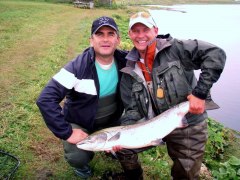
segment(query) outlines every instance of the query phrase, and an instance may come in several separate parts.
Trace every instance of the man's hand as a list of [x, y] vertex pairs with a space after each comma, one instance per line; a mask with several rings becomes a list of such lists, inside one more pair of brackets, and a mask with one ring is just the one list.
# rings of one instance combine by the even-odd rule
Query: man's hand
[[124, 149], [119, 145], [115, 146], [114, 147], [113, 145], [112, 150], [107, 151], [105, 152], [109, 153], [113, 151], [114, 152], [121, 151], [119, 150]]
[[119, 144], [118, 146], [115, 146], [111, 149], [115, 152], [120, 151], [122, 148]]
[[205, 100], [200, 99], [195, 96], [191, 94], [190, 95], [189, 94], [187, 98], [189, 101], [190, 105], [189, 112], [193, 114], [200, 114], [204, 112], [205, 108]]
[[68, 142], [72, 144], [76, 144], [87, 137], [89, 135], [82, 130], [80, 129], [71, 129], [73, 130], [72, 135], [67, 139], [67, 143]]

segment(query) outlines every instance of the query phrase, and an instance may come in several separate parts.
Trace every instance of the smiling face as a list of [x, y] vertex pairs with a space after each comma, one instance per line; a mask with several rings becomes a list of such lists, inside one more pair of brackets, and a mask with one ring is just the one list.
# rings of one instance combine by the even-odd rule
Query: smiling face
[[146, 49], [149, 44], [153, 41], [158, 34], [158, 28], [155, 27], [149, 28], [143, 24], [139, 23], [133, 25], [131, 29], [130, 29], [128, 34], [134, 45], [139, 52], [142, 58], [144, 58]]
[[[114, 52], [119, 44], [120, 42], [120, 38], [116, 31], [112, 28], [108, 26], [102, 26], [95, 34], [94, 33], [90, 39], [90, 42], [94, 49], [95, 50], [96, 58], [97, 59], [102, 61], [108, 61], [108, 59], [110, 59], [112, 60]], [[108, 62], [106, 62], [107, 65]]]

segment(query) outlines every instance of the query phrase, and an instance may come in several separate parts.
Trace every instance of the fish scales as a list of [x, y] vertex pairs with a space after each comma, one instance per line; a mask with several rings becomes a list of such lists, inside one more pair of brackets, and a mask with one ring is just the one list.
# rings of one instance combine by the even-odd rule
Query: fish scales
[[139, 123], [131, 125], [124, 126], [120, 126], [109, 128], [103, 129], [92, 134], [77, 144], [77, 147], [84, 150], [93, 151], [104, 151], [111, 150], [113, 146], [120, 146], [123, 148], [133, 149], [145, 147], [149, 146], [158, 145], [165, 136], [172, 132], [176, 128], [185, 126], [187, 125], [183, 121], [184, 117], [187, 113], [189, 109], [189, 102], [187, 101], [177, 105], [172, 108], [149, 120]]

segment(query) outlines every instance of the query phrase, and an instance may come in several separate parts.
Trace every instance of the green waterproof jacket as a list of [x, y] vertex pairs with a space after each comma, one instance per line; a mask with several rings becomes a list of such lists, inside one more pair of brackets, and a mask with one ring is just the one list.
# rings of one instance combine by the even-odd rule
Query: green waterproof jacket
[[[223, 70], [226, 59], [226, 54], [222, 49], [212, 44], [198, 40], [182, 40], [171, 38], [170, 34], [163, 36], [158, 36], [156, 39], [157, 43], [155, 57], [153, 64], [153, 69], [151, 74], [152, 80], [151, 85], [147, 85], [146, 81], [145, 81], [141, 70], [136, 63], [140, 58], [138, 51], [134, 48], [127, 54], [127, 66], [121, 70], [123, 73], [120, 86], [121, 95], [125, 108], [125, 113], [122, 118], [122, 124], [131, 124], [137, 122], [135, 121], [150, 119], [179, 103], [187, 100], [187, 96], [192, 93], [195, 96], [201, 99], [208, 99], [211, 87], [219, 78]], [[196, 115], [188, 113], [186, 116], [189, 124], [196, 124], [207, 118], [206, 110], [202, 115]], [[198, 80], [196, 78], [194, 74], [194, 70], [201, 70]], [[163, 96], [159, 97], [157, 94], [159, 89], [163, 91]]]

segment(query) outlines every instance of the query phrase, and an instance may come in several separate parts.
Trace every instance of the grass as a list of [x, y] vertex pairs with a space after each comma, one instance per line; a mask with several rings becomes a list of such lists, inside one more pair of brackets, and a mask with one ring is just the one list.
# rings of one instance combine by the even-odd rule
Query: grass
[[[53, 174], [51, 178], [58, 178], [75, 177], [64, 160], [62, 154], [62, 146], [60, 141], [52, 135], [46, 127], [35, 103], [36, 98], [49, 79], [54, 74], [69, 60], [84, 49], [89, 46], [88, 40], [90, 33], [91, 22], [96, 18], [106, 14], [104, 9], [95, 10], [81, 9], [74, 8], [68, 5], [50, 4], [34, 2], [10, 1], [0, 1], [0, 39], [1, 43], [0, 50], [0, 65], [1, 75], [0, 96], [1, 100], [0, 105], [0, 117], [1, 121], [0, 134], [0, 149], [18, 156], [21, 161], [21, 165], [15, 177], [19, 179], [33, 178], [41, 178], [49, 174]], [[117, 14], [124, 14], [122, 10], [109, 10], [108, 14], [118, 17]]]
[[[130, 49], [130, 44], [127, 35], [127, 24], [129, 14], [136, 10], [135, 8], [113, 9], [80, 9], [68, 4], [54, 4], [41, 2], [21, 1], [6, 1], [0, 0], [0, 69], [1, 73], [0, 80], [0, 149], [15, 155], [20, 159], [21, 163], [20, 167], [15, 175], [15, 179], [77, 179], [72, 170], [64, 160], [63, 155], [61, 141], [54, 137], [44, 123], [36, 105], [35, 101], [42, 89], [50, 78], [68, 61], [89, 46], [88, 40], [90, 33], [91, 22], [96, 18], [103, 15], [108, 15], [114, 17], [119, 25], [123, 42], [121, 48]], [[164, 146], [143, 153], [140, 155], [143, 165], [147, 177], [159, 178], [159, 173], [163, 178], [169, 177], [169, 170], [171, 163], [166, 153]], [[120, 169], [118, 162], [112, 160], [103, 153], [97, 153], [91, 164], [95, 172], [93, 179], [97, 179], [106, 169], [117, 171], [121, 170]], [[0, 170], [3, 165], [2, 162], [6, 162], [5, 157], [0, 157]], [[5, 176], [0, 172], [0, 178], [1, 180]], [[9, 162], [11, 167], [13, 162]]]

